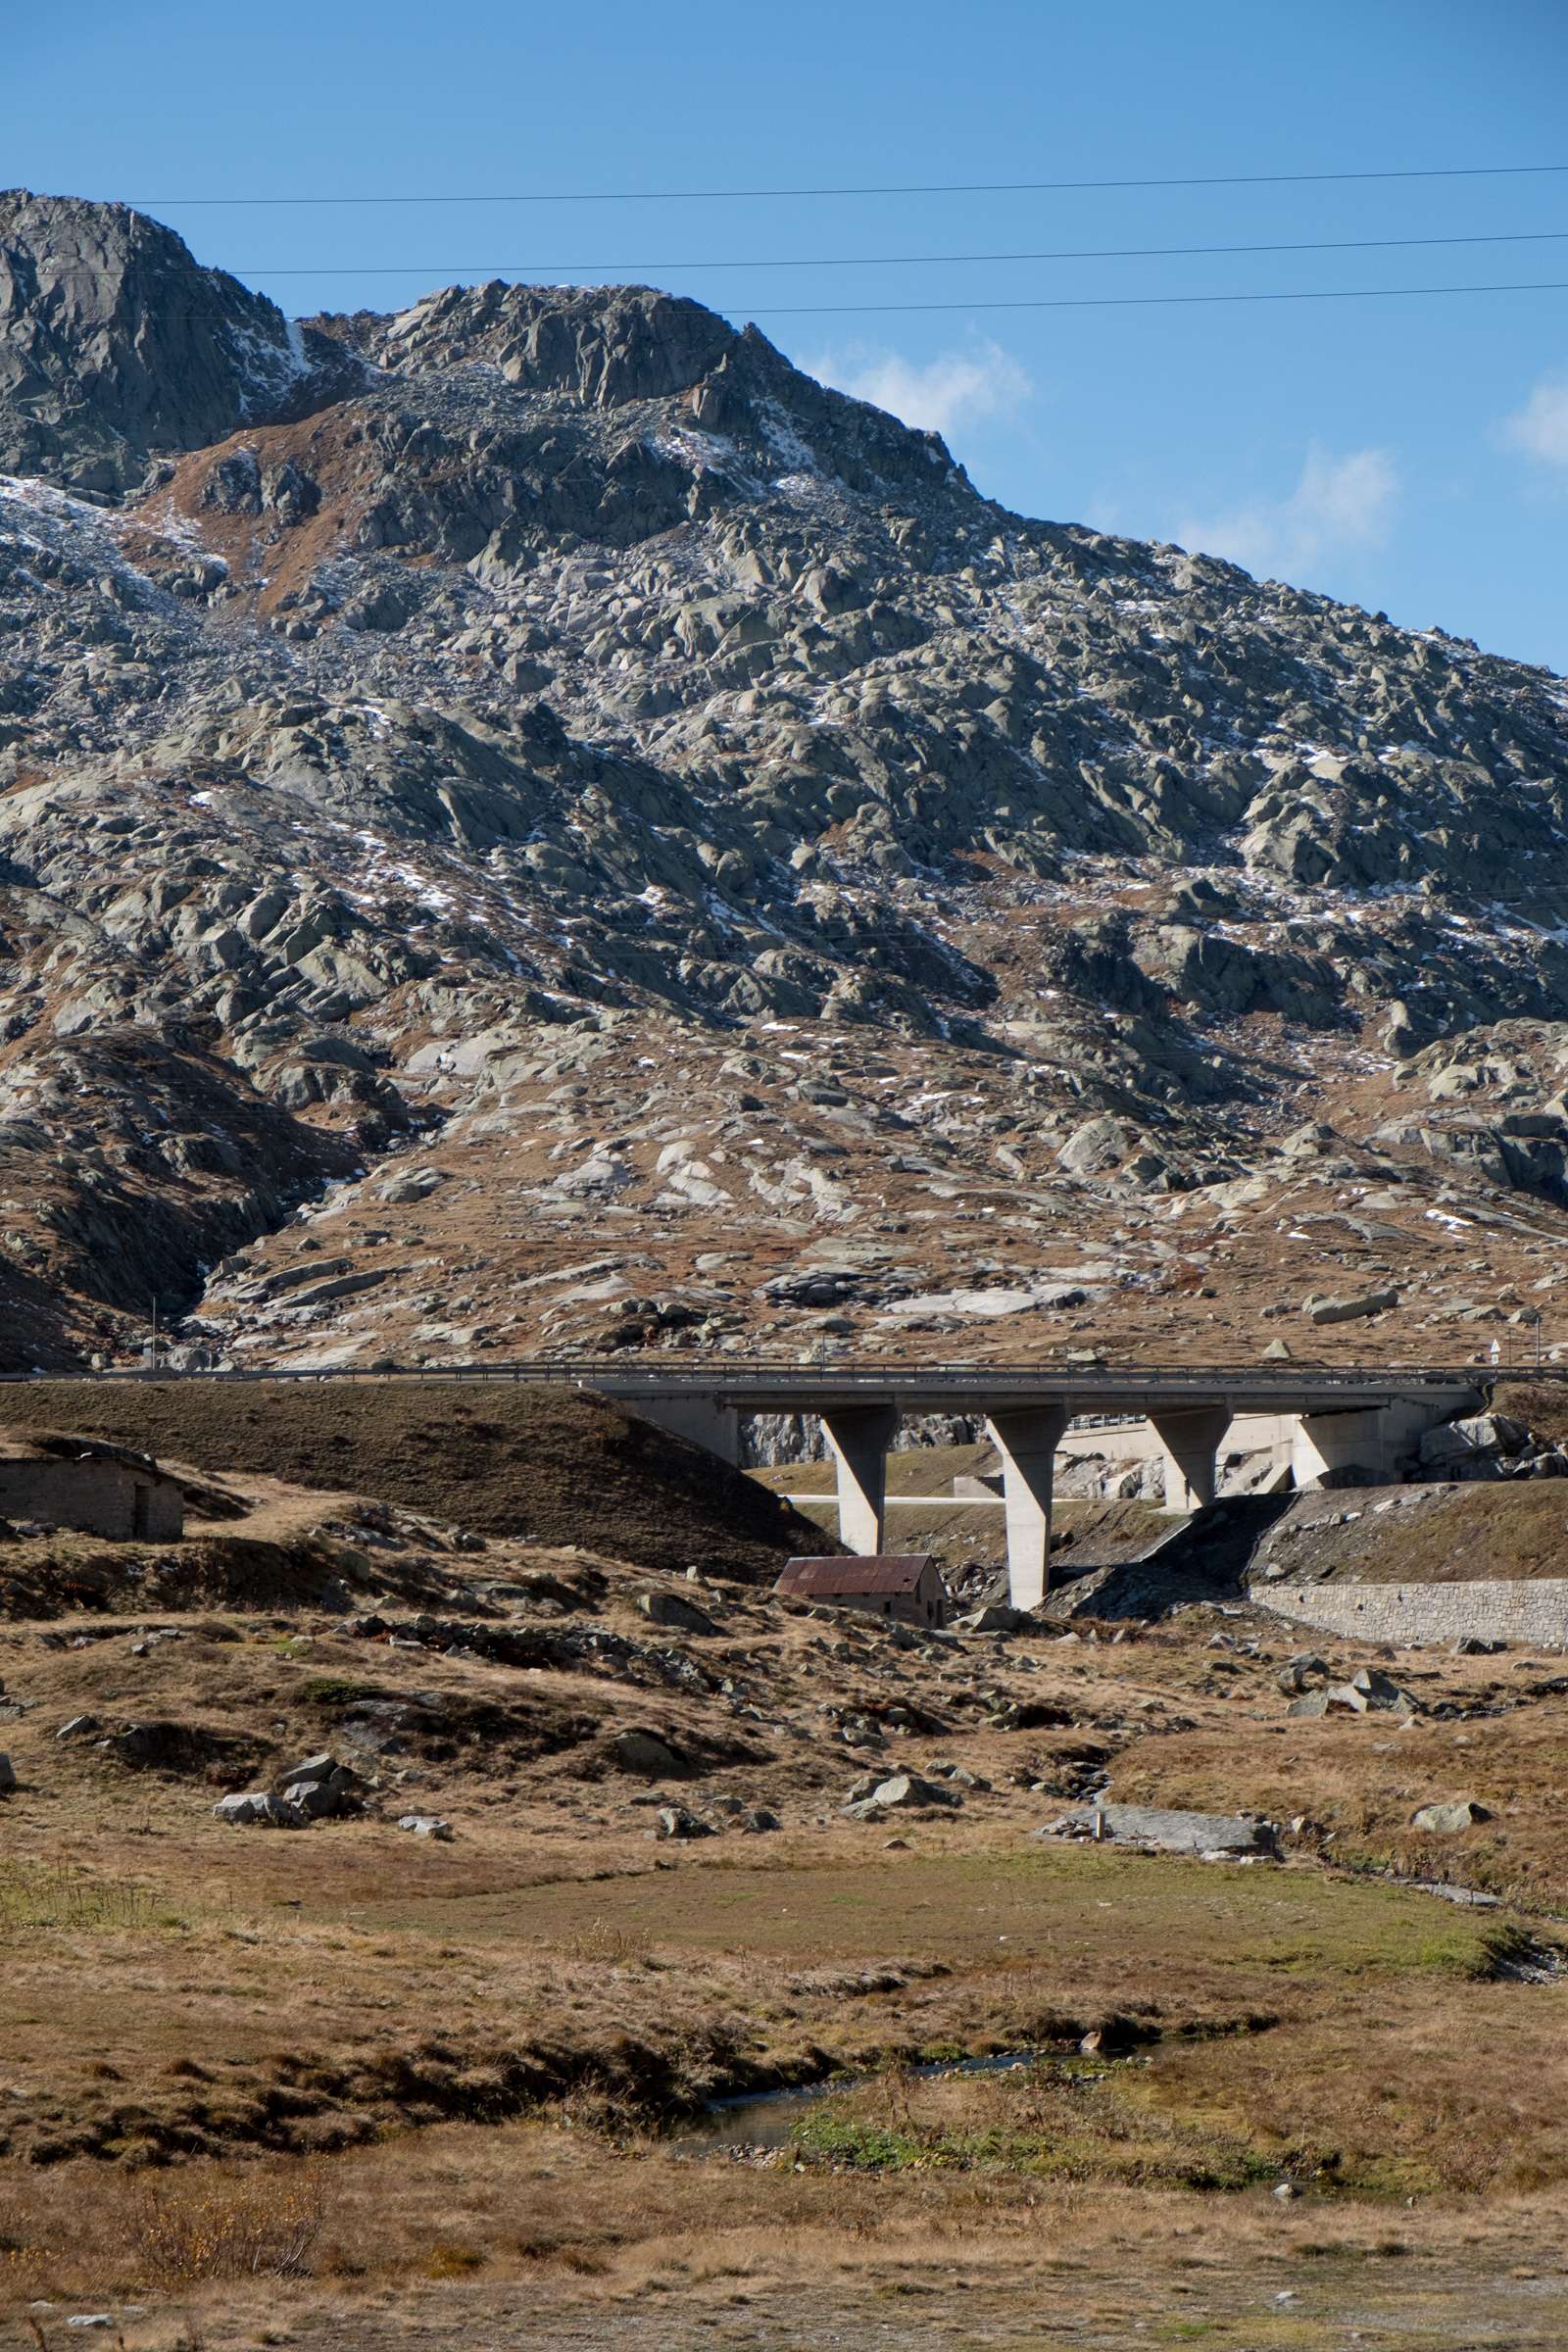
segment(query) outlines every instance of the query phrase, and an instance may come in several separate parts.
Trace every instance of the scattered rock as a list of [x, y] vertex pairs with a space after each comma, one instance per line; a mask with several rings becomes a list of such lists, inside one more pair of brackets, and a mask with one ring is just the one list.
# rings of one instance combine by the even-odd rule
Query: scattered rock
[[410, 1813], [399, 1818], [397, 1824], [399, 1830], [420, 1838], [440, 1842], [452, 1842], [456, 1835], [450, 1822], [442, 1817]]
[[1361, 1669], [1348, 1683], [1306, 1691], [1292, 1702], [1288, 1712], [1292, 1717], [1320, 1717], [1330, 1715], [1364, 1715], [1376, 1712], [1396, 1712], [1409, 1717], [1423, 1711], [1422, 1702], [1379, 1670]]
[[223, 1797], [213, 1809], [215, 1816], [232, 1826], [257, 1826], [287, 1829], [308, 1828], [311, 1818], [303, 1809], [291, 1804], [273, 1790], [257, 1790]]

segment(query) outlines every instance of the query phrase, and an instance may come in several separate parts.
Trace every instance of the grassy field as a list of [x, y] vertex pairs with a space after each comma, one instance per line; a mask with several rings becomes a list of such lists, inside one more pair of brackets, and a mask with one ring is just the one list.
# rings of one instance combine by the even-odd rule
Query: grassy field
[[[1291, 1719], [1278, 1679], [1298, 1630], [1202, 1607], [1163, 1624], [934, 1642], [762, 1592], [497, 1537], [473, 1556], [338, 1494], [245, 1476], [224, 1542], [284, 1556], [363, 1545], [362, 1620], [231, 1563], [220, 1605], [170, 1607], [201, 1534], [156, 1586], [137, 1547], [122, 1547], [117, 1603], [0, 1618], [0, 1733], [19, 1780], [0, 1816], [0, 2342], [63, 2347], [66, 2317], [107, 2310], [130, 2352], [222, 2343], [328, 2346], [750, 2343], [1207, 2343], [1243, 2352], [1561, 2341], [1568, 2146], [1564, 2075], [1568, 1858], [1559, 1828], [1568, 1718], [1558, 1659], [1410, 1654], [1393, 1668], [1421, 1703], [1415, 1719]], [[1067, 1798], [1107, 1779], [1114, 1798], [1265, 1812], [1282, 1824], [1284, 1865], [1210, 1865], [1038, 1839]], [[364, 1814], [292, 1834], [227, 1828], [211, 1806], [319, 1749], [353, 1757], [369, 1782]], [[840, 2079], [779, 2149], [693, 2154], [679, 2130], [712, 2098]], [[862, 1822], [842, 1812], [852, 1783], [962, 1769], [961, 1801]], [[1419, 1804], [1468, 1793], [1487, 1817], [1446, 1838], [1412, 1827]], [[917, 2071], [999, 2050], [1033, 2054], [1005, 2076]], [[616, 1760], [633, 1729], [672, 1751], [657, 1775]], [[1493, 1912], [1445, 1903], [1415, 1880], [1495, 1889]], [[688, 1841], [653, 1835], [671, 1804], [717, 1833]], [[700, 1603], [710, 1628], [673, 1634], [657, 1617], [674, 1599]], [[450, 1820], [449, 1844], [398, 1830], [411, 1810]], [[1327, 1643], [1342, 1676], [1375, 1653]], [[134, 1725], [147, 1753], [99, 1746]]]

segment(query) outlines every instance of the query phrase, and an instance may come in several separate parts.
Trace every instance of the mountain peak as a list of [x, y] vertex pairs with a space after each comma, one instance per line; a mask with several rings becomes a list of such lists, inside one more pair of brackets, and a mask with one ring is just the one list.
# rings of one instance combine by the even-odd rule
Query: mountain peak
[[743, 338], [722, 318], [694, 301], [641, 285], [591, 287], [522, 284], [494, 280], [473, 287], [453, 286], [429, 295], [389, 321], [382, 357], [389, 367], [426, 371], [463, 364], [487, 363], [522, 390], [562, 393], [593, 407], [610, 409], [642, 400], [672, 397], [695, 387], [736, 349]]
[[52, 479], [88, 494], [121, 492], [140, 480], [151, 453], [203, 447], [245, 422], [305, 413], [337, 394], [360, 369], [338, 346], [291, 327], [276, 305], [224, 272], [200, 266], [174, 231], [122, 204], [103, 204], [17, 189], [0, 193], [0, 467]]

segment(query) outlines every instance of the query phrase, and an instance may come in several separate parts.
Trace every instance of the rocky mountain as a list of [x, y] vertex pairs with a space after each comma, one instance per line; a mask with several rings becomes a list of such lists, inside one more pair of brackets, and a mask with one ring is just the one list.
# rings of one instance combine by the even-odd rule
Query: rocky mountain
[[[582, 1348], [901, 1348], [1014, 1356], [1090, 1346], [1157, 1352], [1468, 1355], [1494, 1336], [1531, 1349], [1568, 1264], [1568, 687], [1552, 674], [1182, 552], [1021, 517], [979, 496], [941, 440], [812, 382], [756, 331], [650, 288], [451, 287], [400, 314], [292, 321], [128, 210], [13, 194], [0, 207], [0, 1297], [9, 1365], [124, 1357], [157, 1310], [181, 1347], [226, 1362], [419, 1360]], [[1302, 1302], [1386, 1296], [1378, 1320], [1312, 1321]]]

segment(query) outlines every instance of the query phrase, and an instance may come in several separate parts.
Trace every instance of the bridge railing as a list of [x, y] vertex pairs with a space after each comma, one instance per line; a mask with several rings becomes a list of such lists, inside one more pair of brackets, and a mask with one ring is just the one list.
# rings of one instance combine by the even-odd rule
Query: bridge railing
[[[84, 1372], [0, 1372], [0, 1385], [50, 1381], [134, 1384], [179, 1380], [224, 1385], [286, 1381], [413, 1382], [427, 1384], [483, 1381], [586, 1386], [798, 1391], [803, 1395], [850, 1395], [893, 1387], [993, 1392], [1057, 1390], [1086, 1397], [1136, 1391], [1210, 1396], [1217, 1390], [1245, 1388], [1253, 1395], [1407, 1390], [1414, 1386], [1477, 1388], [1496, 1378], [1501, 1366], [1405, 1364], [1324, 1366], [1301, 1360], [1268, 1364], [1226, 1363], [1205, 1366], [1144, 1361], [1069, 1365], [1048, 1359], [1024, 1364], [959, 1358], [898, 1363], [880, 1359], [830, 1362], [726, 1357], [701, 1362], [670, 1360], [636, 1365], [614, 1357], [533, 1357], [494, 1362], [406, 1366], [290, 1366], [191, 1368], [153, 1363]], [[1531, 1378], [1568, 1379], [1568, 1366], [1544, 1366]]]

